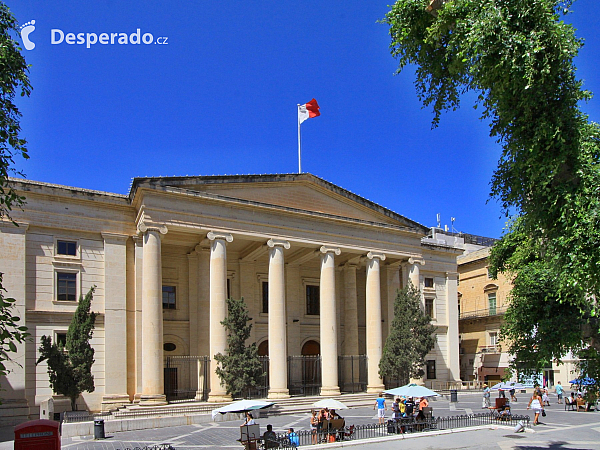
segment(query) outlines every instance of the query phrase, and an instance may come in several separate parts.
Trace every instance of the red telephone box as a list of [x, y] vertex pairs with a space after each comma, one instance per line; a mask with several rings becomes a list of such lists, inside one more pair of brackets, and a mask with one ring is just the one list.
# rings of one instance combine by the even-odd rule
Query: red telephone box
[[61, 445], [60, 441], [59, 422], [43, 419], [26, 422], [16, 426], [14, 430], [15, 434], [14, 449], [17, 450], [60, 450]]

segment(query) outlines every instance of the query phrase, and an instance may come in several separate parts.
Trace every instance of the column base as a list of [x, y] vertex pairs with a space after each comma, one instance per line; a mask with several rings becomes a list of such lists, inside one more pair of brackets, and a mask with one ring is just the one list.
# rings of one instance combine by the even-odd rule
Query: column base
[[104, 395], [102, 399], [101, 408], [102, 412], [113, 411], [130, 404], [130, 397], [126, 394], [115, 394], [113, 395]]
[[267, 398], [270, 399], [285, 399], [290, 398], [289, 391], [288, 389], [273, 389], [269, 390]]
[[333, 396], [340, 396], [341, 394], [340, 390], [338, 386], [323, 386], [321, 387], [320, 396], [330, 397]]
[[156, 394], [152, 395], [142, 394], [140, 398], [139, 406], [156, 406], [167, 405], [166, 396], [163, 394]]
[[205, 401], [205, 397], [206, 395], [204, 391], [197, 391], [194, 399], [196, 400], [194, 401]]
[[209, 394], [209, 396], [207, 400], [207, 402], [212, 403], [217, 403], [230, 402], [234, 399], [228, 394], [226, 394], [222, 393], [224, 394]]
[[378, 384], [374, 385], [368, 385], [367, 388], [367, 393], [378, 394], [383, 392], [384, 389], [385, 391], [385, 385], [383, 384]]

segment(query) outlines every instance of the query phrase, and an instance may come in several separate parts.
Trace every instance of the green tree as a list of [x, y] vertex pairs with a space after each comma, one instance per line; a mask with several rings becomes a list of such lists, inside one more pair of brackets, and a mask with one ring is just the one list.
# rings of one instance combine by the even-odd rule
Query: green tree
[[[11, 36], [19, 32], [17, 21], [4, 3], [0, 1], [0, 220], [6, 218], [11, 219], [10, 212], [13, 206], [21, 206], [25, 200], [10, 186], [8, 178], [10, 174], [21, 174], [13, 168], [15, 156], [19, 154], [24, 158], [28, 158], [25, 140], [19, 136], [21, 130], [19, 122], [21, 114], [14, 103], [15, 95], [29, 96], [31, 91], [28, 75], [28, 67], [21, 53], [18, 44]], [[2, 273], [0, 273], [0, 376], [6, 376], [10, 370], [6, 363], [12, 361], [10, 356], [17, 351], [15, 343], [23, 343], [29, 335], [26, 327], [18, 324], [21, 319], [13, 314], [15, 299], [3, 297], [5, 290], [2, 285]]]
[[399, 59], [399, 71], [410, 63], [416, 66], [416, 89], [422, 104], [434, 108], [433, 126], [438, 125], [442, 111], [459, 108], [462, 94], [472, 90], [477, 96], [475, 107], [483, 107], [482, 118], [490, 122], [490, 135], [502, 146], [502, 153], [491, 183], [491, 195], [501, 202], [506, 213], [516, 211], [521, 217], [522, 226], [532, 239], [543, 238], [544, 257], [560, 268], [558, 292], [569, 296], [573, 290], [596, 295], [600, 293], [600, 215], [598, 157], [600, 153], [600, 127], [579, 110], [578, 102], [592, 98], [575, 75], [574, 59], [583, 42], [575, 36], [572, 26], [562, 21], [560, 15], [567, 12], [571, 2], [547, 0], [438, 0], [429, 5], [429, 0], [398, 0], [384, 19], [390, 29], [392, 54]]
[[96, 313], [90, 311], [95, 287], [91, 287], [85, 297], [81, 296], [67, 333], [65, 346], [58, 342], [52, 343], [51, 336], [41, 336], [40, 356], [36, 364], [47, 360], [50, 385], [55, 393], [70, 397], [72, 410], [76, 410], [76, 400], [82, 392], [91, 392], [95, 391], [94, 380], [91, 370], [94, 360], [94, 350], [90, 344], [95, 325]]
[[263, 374], [262, 365], [259, 358], [256, 344], [246, 345], [246, 341], [250, 338], [252, 325], [248, 316], [247, 308], [243, 299], [227, 299], [228, 317], [220, 323], [227, 329], [227, 349], [225, 354], [219, 353], [213, 356], [220, 366], [215, 371], [226, 387], [227, 393], [236, 398], [247, 394], [250, 388], [256, 386], [258, 381]]
[[16, 363], [11, 359], [11, 355], [17, 352], [16, 343], [24, 343], [30, 335], [25, 326], [19, 325], [20, 318], [13, 315], [13, 311], [16, 300], [13, 298], [8, 298], [4, 296], [5, 289], [2, 286], [2, 275], [0, 272], [0, 376], [5, 376], [9, 373], [9, 369], [6, 364], [8, 362]]
[[515, 211], [519, 216], [492, 252], [492, 265], [513, 278], [514, 285], [503, 334], [520, 366], [532, 371], [560, 358], [569, 350], [579, 353], [591, 349], [596, 356], [600, 350], [598, 296], [600, 292], [600, 173], [600, 127], [579, 110], [579, 101], [592, 99], [575, 75], [574, 59], [583, 43], [575, 35], [573, 27], [561, 20], [561, 15], [568, 13], [572, 1], [542, 0], [398, 0], [384, 19], [390, 29], [392, 54], [399, 59], [399, 71], [410, 63], [416, 66], [416, 88], [420, 100], [434, 111], [433, 127], [438, 124], [443, 111], [458, 109], [462, 94], [471, 91], [477, 94], [475, 107], [482, 107], [482, 118], [490, 123], [490, 135], [502, 146], [502, 153], [491, 183], [491, 196], [501, 202], [505, 212]]
[[0, 1], [0, 219], [6, 216], [10, 218], [9, 214], [13, 206], [20, 207], [24, 202], [24, 197], [20, 196], [9, 183], [9, 176], [13, 174], [24, 175], [14, 168], [15, 157], [19, 155], [26, 159], [29, 158], [25, 140], [20, 135], [21, 131], [20, 122], [21, 114], [14, 101], [16, 95], [29, 96], [31, 92], [31, 87], [28, 76], [29, 70], [18, 44], [11, 36], [19, 34], [18, 24], [7, 5]]
[[436, 328], [430, 323], [431, 319], [421, 308], [421, 297], [419, 291], [410, 282], [408, 286], [398, 291], [394, 304], [394, 317], [391, 328], [383, 349], [382, 357], [379, 364], [379, 374], [383, 377], [397, 378], [403, 384], [409, 383], [409, 378], [423, 377], [424, 373], [425, 356], [432, 350], [435, 344], [435, 338], [433, 334]]

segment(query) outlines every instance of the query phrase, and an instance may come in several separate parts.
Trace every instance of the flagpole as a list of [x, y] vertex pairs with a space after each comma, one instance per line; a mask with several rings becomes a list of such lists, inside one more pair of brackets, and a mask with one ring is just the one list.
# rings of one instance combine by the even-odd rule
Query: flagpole
[[[303, 173], [301, 171], [301, 137], [300, 124], [299, 115], [298, 117], [298, 167], [299, 167], [298, 172], [299, 174]], [[298, 109], [298, 115], [299, 113], [300, 104], [297, 105]]]

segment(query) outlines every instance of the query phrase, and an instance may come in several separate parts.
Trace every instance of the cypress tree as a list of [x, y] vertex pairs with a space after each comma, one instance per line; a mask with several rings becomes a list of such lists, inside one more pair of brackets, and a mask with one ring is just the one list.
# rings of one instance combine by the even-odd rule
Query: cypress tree
[[90, 344], [95, 325], [96, 313], [90, 311], [93, 294], [95, 287], [91, 287], [85, 297], [80, 297], [79, 303], [67, 332], [66, 343], [58, 342], [52, 343], [51, 336], [41, 336], [40, 356], [36, 364], [48, 360], [48, 370], [50, 385], [55, 393], [70, 397], [72, 410], [76, 410], [76, 400], [82, 392], [91, 392], [95, 391], [94, 380], [91, 370], [94, 361], [94, 350]]
[[424, 376], [424, 358], [433, 348], [435, 344], [435, 338], [433, 334], [436, 328], [430, 323], [431, 319], [421, 308], [421, 301], [419, 291], [410, 282], [408, 286], [398, 291], [394, 304], [394, 317], [390, 332], [384, 346], [382, 357], [379, 364], [379, 373], [381, 377], [397, 378], [402, 384], [406, 384], [411, 377], [415, 378]]
[[225, 354], [218, 353], [213, 357], [220, 363], [216, 370], [217, 374], [226, 387], [227, 393], [235, 397], [246, 395], [251, 387], [256, 386], [258, 381], [263, 374], [262, 365], [258, 355], [258, 350], [255, 342], [247, 346], [246, 342], [250, 336], [252, 325], [248, 316], [247, 308], [243, 299], [227, 299], [228, 311], [228, 317], [220, 323], [227, 329], [227, 349]]

